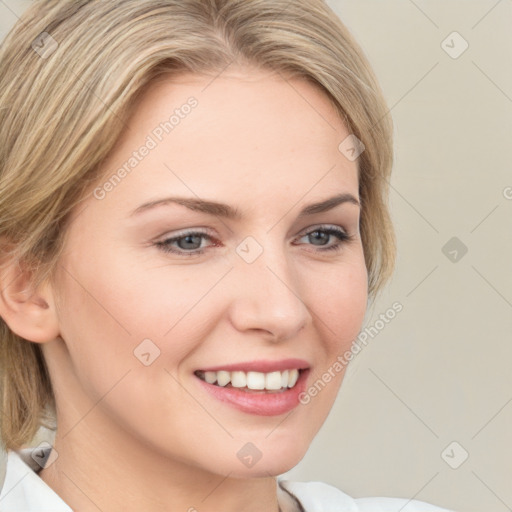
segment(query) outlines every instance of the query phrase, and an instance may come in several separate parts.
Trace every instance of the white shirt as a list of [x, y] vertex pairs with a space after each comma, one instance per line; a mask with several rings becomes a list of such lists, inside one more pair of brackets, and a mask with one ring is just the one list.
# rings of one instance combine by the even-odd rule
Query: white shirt
[[[319, 482], [297, 482], [278, 479], [278, 501], [282, 512], [451, 512], [420, 501], [394, 498], [364, 498], [354, 499], [332, 486]], [[44, 448], [44, 459], [39, 464], [32, 456], [35, 452], [34, 448], [27, 448], [17, 451], [8, 451], [4, 483], [0, 493], [0, 512], [74, 512], [42, 479], [38, 474], [50, 454], [51, 448]], [[37, 453], [41, 455], [41, 447]]]

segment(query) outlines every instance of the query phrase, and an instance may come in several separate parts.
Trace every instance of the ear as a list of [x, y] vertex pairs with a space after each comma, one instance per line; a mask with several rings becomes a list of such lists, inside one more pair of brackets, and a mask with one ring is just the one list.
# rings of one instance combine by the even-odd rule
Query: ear
[[55, 339], [59, 334], [59, 326], [54, 302], [53, 291], [49, 283], [44, 283], [34, 290], [32, 274], [17, 261], [6, 261], [0, 268], [0, 315], [13, 332], [26, 340], [38, 343], [44, 343]]

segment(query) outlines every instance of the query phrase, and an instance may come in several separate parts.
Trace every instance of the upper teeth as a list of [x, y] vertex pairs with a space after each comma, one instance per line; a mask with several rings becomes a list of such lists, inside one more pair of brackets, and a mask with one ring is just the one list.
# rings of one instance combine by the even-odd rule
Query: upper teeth
[[199, 376], [208, 383], [212, 384], [216, 384], [220, 386], [226, 386], [229, 382], [233, 387], [242, 388], [246, 387], [253, 390], [278, 390], [282, 388], [290, 388], [294, 386], [298, 380], [299, 374], [298, 368], [289, 370], [269, 372], [270, 373], [234, 371], [230, 372], [226, 371], [215, 371], [198, 372]]

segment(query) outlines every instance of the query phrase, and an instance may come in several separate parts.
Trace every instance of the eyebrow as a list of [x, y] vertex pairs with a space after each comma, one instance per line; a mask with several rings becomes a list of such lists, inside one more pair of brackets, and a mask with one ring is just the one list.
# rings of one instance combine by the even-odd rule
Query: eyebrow
[[[148, 202], [140, 206], [133, 211], [130, 216], [138, 215], [161, 206], [173, 204], [181, 205], [191, 210], [200, 212], [233, 220], [242, 220], [242, 213], [237, 209], [227, 204], [196, 198], [189, 198], [174, 196]], [[320, 202], [310, 204], [302, 208], [297, 217], [302, 217], [328, 211], [341, 204], [350, 203], [360, 207], [360, 202], [351, 193], [342, 193], [329, 198]]]

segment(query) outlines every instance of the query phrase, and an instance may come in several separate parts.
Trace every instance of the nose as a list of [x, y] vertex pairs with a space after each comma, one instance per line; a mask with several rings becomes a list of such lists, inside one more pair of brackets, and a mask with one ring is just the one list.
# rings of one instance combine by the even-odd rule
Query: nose
[[311, 315], [302, 295], [304, 291], [303, 280], [293, 266], [288, 263], [283, 250], [273, 250], [265, 249], [256, 261], [249, 264], [241, 259], [236, 262], [232, 277], [235, 281], [233, 296], [230, 309], [231, 322], [238, 331], [245, 332], [252, 331], [274, 342], [282, 341], [296, 336], [312, 319]]

